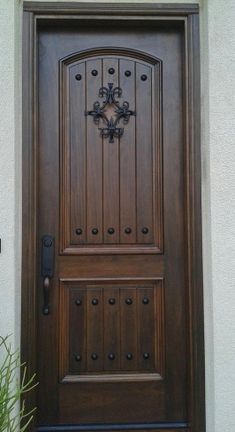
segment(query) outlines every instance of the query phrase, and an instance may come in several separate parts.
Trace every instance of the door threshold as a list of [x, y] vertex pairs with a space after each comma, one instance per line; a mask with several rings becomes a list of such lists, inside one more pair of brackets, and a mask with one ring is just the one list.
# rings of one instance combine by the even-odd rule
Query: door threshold
[[39, 426], [36, 428], [37, 432], [52, 432], [67, 431], [67, 432], [71, 431], [75, 432], [86, 431], [124, 431], [145, 430], [143, 431], [150, 430], [174, 430], [185, 429], [189, 426], [187, 422], [172, 422], [168, 423], [162, 422], [161, 423], [157, 422], [158, 423], [133, 423], [111, 424], [90, 424], [68, 425], [61, 425]]

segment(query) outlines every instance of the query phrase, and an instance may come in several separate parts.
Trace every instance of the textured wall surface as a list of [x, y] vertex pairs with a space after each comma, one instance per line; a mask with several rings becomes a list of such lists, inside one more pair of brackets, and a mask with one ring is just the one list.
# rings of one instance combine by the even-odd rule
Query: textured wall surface
[[208, 0], [207, 10], [203, 10], [202, 49], [203, 69], [202, 79], [203, 85], [202, 98], [203, 110], [202, 114], [203, 146], [203, 178], [204, 268], [205, 315], [206, 327], [207, 383], [208, 425], [208, 432], [231, 432], [235, 430], [235, 286], [235, 24], [235, 0]]
[[[201, 0], [202, 117], [202, 171], [203, 243], [206, 359], [207, 432], [233, 432], [235, 420], [235, 254], [235, 34], [235, 0]], [[19, 0], [0, 0], [0, 170], [0, 236], [2, 240], [2, 252], [0, 256], [0, 334], [13, 334], [14, 345], [19, 347], [20, 321], [20, 294], [21, 200], [21, 71], [21, 11], [22, 5]], [[160, 3], [175, 3], [175, 0], [167, 0]], [[186, 3], [195, 3], [190, 0]]]
[[19, 344], [20, 326], [20, 275], [19, 271], [20, 267], [20, 213], [21, 175], [19, 175], [20, 163], [21, 136], [20, 127], [21, 121], [20, 102], [19, 51], [20, 47], [19, 32], [19, 4], [13, 0], [0, 0], [0, 237], [2, 240], [2, 251], [0, 255], [0, 334], [4, 336], [8, 334], [12, 334], [12, 341], [17, 347]]

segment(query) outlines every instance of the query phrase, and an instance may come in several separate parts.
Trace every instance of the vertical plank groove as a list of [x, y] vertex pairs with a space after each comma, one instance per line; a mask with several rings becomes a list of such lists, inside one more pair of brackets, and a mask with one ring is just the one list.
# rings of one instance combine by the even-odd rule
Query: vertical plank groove
[[[124, 129], [124, 133], [120, 140], [120, 220], [120, 243], [124, 243], [131, 244], [136, 243], [136, 198], [135, 194], [136, 172], [135, 161], [136, 157], [135, 150], [135, 140], [136, 142], [135, 127], [136, 117], [131, 115], [129, 121], [126, 125], [122, 120], [120, 124]], [[129, 109], [135, 111], [136, 107], [135, 86], [135, 62], [131, 60], [121, 59], [120, 62], [120, 86], [122, 90], [122, 96], [120, 102], [121, 105], [126, 100], [129, 104]], [[130, 228], [131, 232], [129, 234], [125, 232], [125, 228]], [[125, 75], [126, 71], [131, 72], [130, 76]], [[141, 116], [141, 112], [137, 115]]]
[[135, 123], [135, 218], [136, 222], [135, 233], [136, 244], [137, 243], [138, 229], [137, 222], [138, 224], [138, 216], [137, 197], [137, 174], [138, 176], [137, 167], [137, 120], [138, 122], [137, 115], [137, 73], [136, 68], [137, 70], [136, 63], [135, 61], [135, 108], [136, 112]]
[[[86, 115], [84, 119], [85, 127], [85, 185], [86, 183], [85, 192], [86, 207], [85, 218], [85, 231], [86, 241], [88, 244], [88, 228], [87, 230], [88, 224], [88, 204], [87, 206], [88, 198], [88, 190], [87, 186], [88, 180], [88, 170], [87, 163], [88, 165], [87, 159], [88, 151], [87, 146], [88, 130], [87, 117]], [[89, 111], [88, 110], [87, 93], [87, 61], [85, 61], [85, 112]]]
[[[70, 165], [71, 169], [70, 176], [70, 183], [71, 209], [70, 213], [71, 225], [71, 230], [70, 234], [71, 238], [71, 244], [82, 244], [86, 243], [86, 214], [87, 210], [86, 191], [87, 187], [86, 180], [86, 118], [84, 115], [84, 107], [86, 107], [85, 93], [86, 85], [86, 70], [85, 61], [69, 69], [69, 93], [68, 108], [69, 124], [68, 137], [70, 149]], [[82, 233], [78, 235], [76, 233], [76, 229], [81, 229]], [[80, 74], [82, 79], [78, 81], [75, 77]]]
[[[119, 231], [118, 236], [119, 240], [119, 244], [121, 241], [121, 200], [121, 167], [120, 169], [121, 161], [121, 147], [120, 138], [118, 138], [118, 191], [119, 209], [118, 215]], [[120, 58], [118, 58], [118, 86], [120, 87], [121, 84], [120, 79]]]
[[[121, 355], [121, 368], [126, 371], [131, 370], [136, 370], [137, 364], [137, 326], [136, 303], [136, 287], [121, 287], [120, 290], [120, 297], [121, 305], [120, 309], [121, 313], [121, 338], [122, 342]], [[133, 355], [129, 361], [126, 357], [128, 353]], [[130, 298], [132, 300], [132, 304], [127, 304], [126, 300]]]
[[[87, 115], [87, 220], [87, 242], [93, 244], [99, 244], [103, 242], [103, 229], [102, 206], [103, 197], [102, 194], [102, 172], [103, 168], [102, 157], [102, 139], [97, 126], [94, 122], [93, 117]], [[101, 86], [101, 76], [102, 72], [101, 67], [101, 59], [91, 60], [87, 61], [87, 110], [89, 111], [93, 109], [94, 102], [99, 99], [98, 91]], [[97, 76], [92, 75], [92, 70], [97, 70]], [[98, 233], [94, 234], [92, 230], [97, 229]]]
[[[104, 335], [103, 326], [103, 291], [102, 287], [87, 286], [87, 318], [88, 316], [87, 325], [87, 371], [103, 371], [103, 333]], [[92, 354], [97, 354], [97, 359], [92, 359]], [[95, 305], [91, 302], [94, 300], [98, 300], [98, 304]]]
[[[108, 138], [104, 138], [103, 141], [104, 154], [103, 158], [104, 162], [103, 171], [103, 178], [104, 198], [103, 202], [104, 208], [104, 243], [109, 244], [114, 244], [119, 243], [119, 138], [114, 138], [114, 143], [110, 143]], [[117, 87], [119, 82], [119, 77], [118, 58], [103, 58], [103, 86], [107, 88], [109, 83], [113, 83], [113, 88]], [[114, 105], [107, 105], [105, 115], [110, 119], [111, 117], [115, 118]], [[115, 232], [111, 234], [107, 231], [111, 228], [113, 228]], [[115, 69], [113, 75], [109, 72], [111, 68]]]
[[[104, 301], [104, 358], [104, 370], [108, 371], [111, 370], [120, 370], [120, 351], [119, 347], [120, 335], [120, 328], [119, 330], [120, 322], [119, 295], [119, 288], [114, 286], [109, 286], [109, 285], [103, 288], [104, 296], [103, 295]], [[115, 357], [112, 361], [108, 357], [109, 353], [114, 353]], [[115, 299], [115, 304], [110, 304], [109, 301], [110, 298]]]
[[[137, 231], [138, 229], [137, 239], [138, 243], [149, 243], [153, 242], [153, 178], [153, 173], [152, 130], [152, 125], [148, 123], [151, 118], [152, 106], [151, 100], [152, 86], [151, 82], [152, 80], [151, 68], [147, 66], [137, 63], [136, 70], [137, 74], [136, 79], [137, 84], [136, 99], [136, 109], [138, 113], [137, 130], [137, 209]], [[148, 229], [147, 233], [142, 232], [143, 229]], [[147, 79], [143, 80], [144, 76]]]
[[[80, 288], [75, 288], [69, 289], [70, 293], [69, 319], [69, 334], [68, 334], [70, 350], [69, 354], [70, 362], [70, 370], [72, 373], [81, 372], [86, 370], [86, 334], [85, 330], [86, 316], [86, 292], [83, 286]], [[81, 361], [76, 361], [76, 355], [81, 355]], [[76, 305], [77, 300], [81, 301], [81, 305]]]
[[[155, 331], [159, 317], [157, 315], [154, 310], [154, 297], [156, 288], [151, 286], [146, 286], [138, 288], [137, 293], [138, 320], [139, 335], [138, 333], [139, 341], [138, 351], [139, 369], [142, 370], [154, 370], [155, 356], [154, 347], [159, 345], [159, 340], [154, 340]], [[147, 359], [143, 358], [143, 353], [149, 353], [149, 358]], [[144, 304], [143, 302], [144, 298], [148, 299], [150, 303]], [[159, 348], [162, 349], [162, 347]]]

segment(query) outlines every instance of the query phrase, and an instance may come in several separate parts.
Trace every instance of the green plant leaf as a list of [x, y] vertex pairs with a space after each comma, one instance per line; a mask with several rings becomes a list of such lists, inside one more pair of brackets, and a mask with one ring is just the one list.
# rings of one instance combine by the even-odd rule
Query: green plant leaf
[[[26, 365], [21, 363], [19, 350], [13, 351], [10, 343], [9, 342], [9, 336], [4, 338], [0, 336], [0, 358], [2, 359], [0, 363], [0, 432], [13, 432], [18, 431], [25, 432], [33, 418], [34, 409], [29, 412], [26, 412], [25, 403], [22, 396], [26, 393], [34, 389], [37, 384], [35, 381], [35, 373], [30, 379], [26, 380], [27, 372]], [[18, 377], [21, 371], [21, 381]], [[19, 404], [21, 404], [19, 410], [18, 408]]]

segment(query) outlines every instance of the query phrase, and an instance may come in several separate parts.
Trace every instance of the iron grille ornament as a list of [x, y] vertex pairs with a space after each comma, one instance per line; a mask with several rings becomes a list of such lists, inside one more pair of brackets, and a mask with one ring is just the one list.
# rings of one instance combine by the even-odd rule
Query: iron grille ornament
[[[85, 115], [93, 116], [94, 122], [95, 124], [99, 125], [101, 120], [105, 123], [105, 127], [99, 128], [101, 132], [101, 136], [108, 138], [110, 143], [114, 143], [114, 137], [118, 138], [122, 136], [124, 132], [124, 128], [119, 126], [119, 122], [122, 120], [125, 125], [129, 122], [130, 116], [135, 116], [136, 112], [129, 109], [129, 103], [125, 100], [121, 106], [119, 102], [116, 98], [120, 98], [122, 95], [122, 89], [119, 87], [113, 87], [113, 83], [108, 83], [108, 87], [101, 87], [98, 94], [100, 98], [105, 97], [105, 98], [102, 104], [98, 101], [95, 101], [93, 105], [93, 110], [85, 112]], [[114, 113], [115, 117], [111, 116], [112, 117], [108, 118], [105, 113], [108, 105], [113, 105], [114, 109]]]

